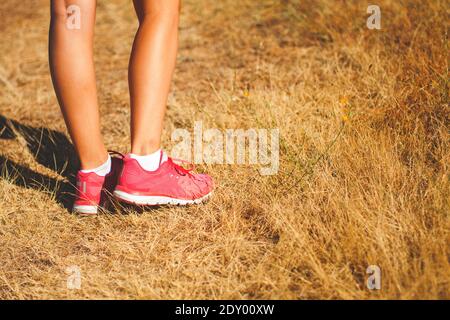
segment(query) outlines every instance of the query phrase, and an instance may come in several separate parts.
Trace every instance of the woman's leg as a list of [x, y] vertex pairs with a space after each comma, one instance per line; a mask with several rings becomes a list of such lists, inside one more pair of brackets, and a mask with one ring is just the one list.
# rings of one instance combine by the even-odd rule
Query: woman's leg
[[55, 89], [64, 118], [76, 150], [80, 158], [82, 170], [95, 168], [104, 163], [109, 158], [101, 137], [93, 55], [93, 44], [96, 2], [95, 0], [51, 0], [51, 19], [49, 41], [50, 68]]
[[130, 62], [129, 79], [132, 114], [131, 121], [132, 143], [132, 153], [123, 159], [124, 163], [114, 194], [119, 200], [140, 205], [183, 205], [201, 203], [212, 195], [213, 182], [210, 176], [203, 174], [196, 174], [178, 165], [160, 150], [159, 152], [163, 119], [172, 75], [175, 64], [178, 38], [179, 0], [133, 0], [140, 23], [135, 40]]
[[175, 65], [178, 45], [179, 0], [133, 0], [135, 8], [140, 23], [133, 46], [129, 68], [129, 80], [131, 107], [131, 153], [138, 155], [148, 155], [160, 149], [161, 134], [163, 126], [163, 120], [172, 76]]

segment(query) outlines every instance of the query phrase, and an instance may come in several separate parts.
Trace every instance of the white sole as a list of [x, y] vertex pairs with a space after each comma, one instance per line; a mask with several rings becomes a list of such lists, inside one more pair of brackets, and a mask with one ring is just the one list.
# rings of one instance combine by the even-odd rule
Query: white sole
[[143, 196], [130, 194], [119, 190], [115, 190], [114, 194], [119, 200], [138, 205], [146, 205], [150, 206], [165, 205], [181, 205], [181, 206], [193, 204], [199, 204], [203, 202], [212, 196], [212, 192], [211, 192], [204, 196], [200, 198], [194, 200], [190, 200], [180, 199], [162, 196]]
[[73, 210], [74, 213], [85, 215], [94, 215], [98, 213], [98, 208], [97, 206], [83, 205], [74, 205]]

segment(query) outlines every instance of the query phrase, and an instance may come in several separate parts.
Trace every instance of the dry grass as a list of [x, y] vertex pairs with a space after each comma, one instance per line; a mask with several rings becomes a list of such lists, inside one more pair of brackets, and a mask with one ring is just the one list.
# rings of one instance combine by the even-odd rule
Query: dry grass
[[[367, 3], [359, 1], [188, 0], [183, 4], [179, 60], [168, 111], [164, 140], [170, 150], [170, 134], [175, 127], [191, 128], [195, 120], [202, 120], [206, 126], [222, 128], [281, 128], [281, 167], [277, 176], [260, 176], [256, 167], [217, 165], [201, 168], [211, 173], [219, 184], [214, 198], [206, 205], [187, 208], [167, 208], [139, 213], [131, 208], [86, 219], [68, 214], [66, 190], [75, 165], [63, 169], [68, 156], [73, 156], [53, 92], [47, 67], [48, 0], [0, 2], [0, 114], [13, 122], [0, 120], [0, 263], [0, 298], [195, 298], [343, 299], [370, 298], [449, 298], [449, 194], [448, 1], [377, 1], [382, 10], [382, 31], [370, 31], [365, 26]], [[96, 56], [103, 129], [109, 149], [128, 151], [128, 98], [126, 77], [129, 51], [136, 25], [130, 0], [99, 0], [96, 48]], [[378, 264], [382, 271], [382, 290], [370, 292], [365, 285], [367, 265]], [[67, 290], [65, 269], [72, 264], [82, 268], [82, 290]]]

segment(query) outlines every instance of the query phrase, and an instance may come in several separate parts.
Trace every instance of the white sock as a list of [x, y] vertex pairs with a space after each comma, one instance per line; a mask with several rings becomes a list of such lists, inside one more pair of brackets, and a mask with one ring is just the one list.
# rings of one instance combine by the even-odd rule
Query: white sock
[[154, 171], [158, 169], [160, 165], [161, 164], [167, 160], [167, 156], [163, 151], [162, 159], [161, 156], [161, 149], [151, 154], [143, 156], [134, 154], [130, 154], [130, 157], [137, 160], [140, 165], [144, 170], [149, 171]]
[[111, 170], [111, 157], [109, 154], [106, 162], [98, 167], [93, 169], [85, 170], [81, 170], [81, 172], [85, 173], [89, 173], [93, 172], [100, 176], [106, 176]]

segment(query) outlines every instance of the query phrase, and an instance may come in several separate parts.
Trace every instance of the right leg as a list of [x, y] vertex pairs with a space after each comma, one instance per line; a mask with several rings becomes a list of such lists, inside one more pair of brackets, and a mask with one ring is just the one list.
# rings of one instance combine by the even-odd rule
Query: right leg
[[[81, 169], [90, 169], [95, 168], [104, 163], [109, 157], [101, 137], [93, 55], [93, 44], [96, 2], [95, 0], [51, 0], [51, 18], [49, 40], [49, 53], [51, 74], [57, 97], [68, 129], [81, 163]], [[70, 22], [73, 17], [69, 17], [68, 9], [71, 5], [74, 10], [72, 14], [80, 14], [80, 27], [70, 27]]]
[[132, 154], [144, 156], [154, 153], [160, 148], [161, 135], [163, 127], [163, 120], [172, 76], [175, 66], [178, 44], [178, 32], [180, 0], [133, 0], [135, 8], [139, 21], [139, 28], [136, 34], [129, 63], [129, 81], [131, 112], [131, 150]]
[[134, 43], [130, 61], [129, 76], [131, 103], [131, 121], [132, 153], [124, 158], [124, 166], [114, 193], [119, 200], [140, 205], [158, 205], [169, 204], [186, 205], [202, 202], [211, 196], [213, 188], [213, 180], [206, 174], [196, 174], [178, 165], [169, 157], [159, 150], [163, 120], [172, 74], [175, 66], [178, 43], [178, 28], [180, 0], [133, 0], [140, 25]]

